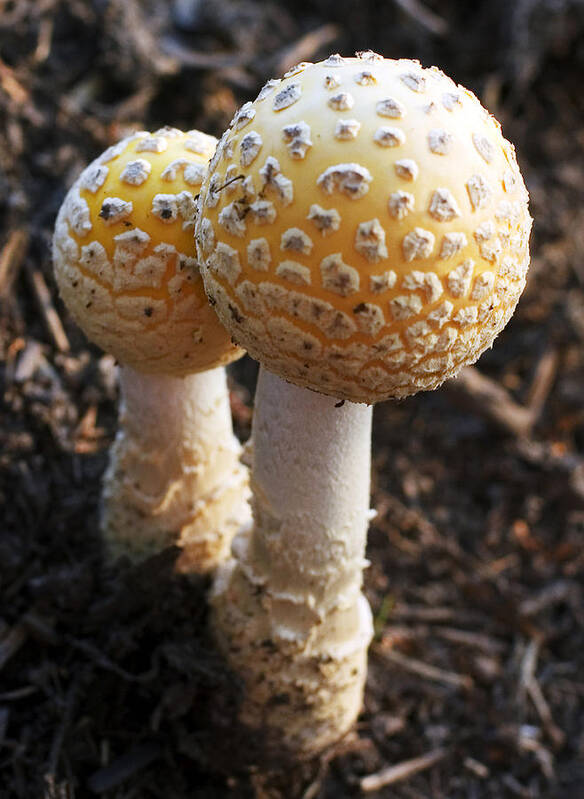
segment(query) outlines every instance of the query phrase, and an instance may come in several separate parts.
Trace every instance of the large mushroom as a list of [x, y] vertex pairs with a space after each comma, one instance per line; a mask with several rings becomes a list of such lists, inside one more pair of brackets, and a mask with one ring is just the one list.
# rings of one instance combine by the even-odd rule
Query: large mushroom
[[233, 433], [224, 366], [244, 353], [234, 346], [207, 302], [196, 259], [193, 235], [196, 196], [217, 140], [201, 132], [165, 128], [154, 133], [139, 132], [115, 144], [89, 165], [70, 189], [59, 212], [54, 237], [54, 267], [61, 295], [71, 314], [88, 337], [120, 362], [121, 404], [119, 429], [104, 480], [102, 527], [111, 554], [140, 558], [175, 543], [183, 549], [176, 566], [183, 571], [208, 571], [228, 555], [233, 534], [249, 516], [247, 470], [239, 463], [240, 447]]
[[511, 144], [503, 138], [499, 125], [474, 96], [435, 68], [425, 69], [411, 60], [388, 60], [369, 52], [347, 59], [335, 55], [318, 64], [302, 64], [264, 87], [255, 101], [242, 107], [221, 141], [200, 194], [196, 234], [203, 279], [210, 300], [232, 337], [261, 363], [253, 425], [252, 527], [234, 540], [235, 558], [219, 574], [213, 602], [216, 632], [232, 666], [241, 674], [247, 690], [240, 717], [250, 727], [267, 729], [284, 746], [299, 754], [312, 754], [341, 736], [352, 724], [360, 709], [371, 628], [370, 612], [361, 590], [369, 509], [371, 403], [433, 389], [483, 353], [510, 318], [526, 281], [530, 224], [526, 192]]

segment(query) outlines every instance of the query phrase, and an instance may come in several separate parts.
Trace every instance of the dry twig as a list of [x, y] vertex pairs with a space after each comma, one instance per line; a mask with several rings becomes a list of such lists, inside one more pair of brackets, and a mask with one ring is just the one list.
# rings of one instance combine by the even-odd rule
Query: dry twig
[[495, 381], [482, 374], [474, 367], [465, 367], [454, 380], [446, 384], [447, 389], [473, 411], [478, 413], [493, 423], [499, 428], [516, 436], [526, 436], [530, 431], [533, 425], [533, 416], [531, 411], [515, 402], [507, 390]]
[[436, 626], [432, 631], [432, 634], [438, 637], [443, 638], [452, 642], [458, 644], [481, 650], [489, 654], [495, 654], [502, 653], [506, 648], [505, 643], [484, 633], [467, 631], [456, 628]]
[[454, 621], [463, 622], [467, 621], [470, 622], [476, 621], [476, 615], [468, 612], [459, 610], [458, 608], [445, 606], [437, 606], [413, 605], [400, 602], [393, 608], [391, 613], [392, 619], [397, 619], [409, 621], [418, 621], [430, 624], [436, 623], [437, 624]]
[[53, 739], [47, 765], [47, 775], [56, 778], [57, 767], [66, 733], [71, 721], [75, 705], [77, 685], [74, 681], [69, 687], [65, 699], [64, 708], [61, 721], [56, 730]]
[[71, 348], [60, 318], [52, 302], [49, 290], [41, 272], [29, 265], [25, 263], [27, 275], [38, 305], [55, 345], [62, 352], [68, 352]]
[[565, 741], [565, 734], [554, 722], [549, 705], [544, 696], [536, 676], [537, 663], [540, 647], [540, 642], [534, 639], [528, 643], [521, 665], [520, 680], [520, 688], [528, 694], [554, 746], [559, 749]]
[[0, 297], [4, 297], [8, 295], [24, 259], [28, 246], [29, 237], [27, 231], [21, 228], [11, 232], [7, 241], [0, 254]]
[[407, 656], [393, 649], [384, 648], [382, 643], [382, 647], [377, 647], [373, 650], [384, 658], [401, 667], [425, 679], [469, 690], [473, 687], [474, 683], [471, 677], [442, 669], [426, 663], [418, 659]]
[[118, 758], [109, 765], [95, 772], [88, 780], [88, 786], [93, 793], [102, 793], [115, 787], [128, 778], [140, 771], [158, 758], [161, 754], [161, 747], [155, 743], [146, 743]]
[[445, 384], [449, 391], [459, 398], [474, 411], [480, 414], [504, 431], [519, 437], [525, 437], [529, 435], [540, 416], [556, 376], [559, 360], [558, 352], [550, 347], [539, 360], [528, 393], [527, 405], [522, 405], [516, 402], [505, 388], [473, 367], [465, 367], [455, 379]]
[[7, 635], [0, 640], [0, 671], [4, 667], [11, 657], [15, 655], [26, 641], [28, 636], [24, 624], [18, 623], [11, 628]]
[[325, 24], [307, 33], [301, 37], [282, 52], [279, 57], [274, 72], [279, 75], [283, 74], [298, 63], [303, 61], [307, 61], [314, 57], [319, 51], [339, 37], [341, 30], [339, 26], [334, 24]]
[[368, 775], [360, 780], [360, 785], [361, 791], [366, 793], [376, 791], [388, 786], [404, 780], [422, 771], [432, 767], [446, 758], [450, 752], [444, 748], [439, 748], [429, 752], [422, 756], [408, 760], [402, 762], [393, 766], [388, 767], [375, 774]]
[[445, 36], [449, 31], [449, 25], [443, 18], [433, 11], [429, 9], [419, 0], [394, 0], [395, 3], [407, 14], [433, 35], [438, 36]]
[[555, 379], [559, 364], [559, 354], [557, 350], [552, 348], [548, 348], [541, 357], [537, 364], [532, 382], [529, 388], [527, 399], [527, 406], [533, 417], [534, 424], [540, 416]]

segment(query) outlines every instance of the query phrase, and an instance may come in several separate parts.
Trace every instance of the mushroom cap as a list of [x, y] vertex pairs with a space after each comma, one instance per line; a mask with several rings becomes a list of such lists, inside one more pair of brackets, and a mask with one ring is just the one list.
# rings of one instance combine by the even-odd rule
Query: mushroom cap
[[207, 301], [200, 275], [193, 236], [197, 194], [216, 144], [216, 139], [196, 131], [185, 133], [169, 127], [153, 133], [139, 132], [111, 147], [85, 169], [67, 194], [58, 215], [53, 242], [53, 262], [60, 293], [71, 314], [88, 338], [125, 364], [143, 372], [181, 376], [223, 365], [241, 356], [243, 351], [235, 347]]
[[480, 355], [510, 318], [524, 285], [529, 261], [528, 242], [531, 224], [527, 194], [511, 144], [503, 138], [499, 125], [471, 92], [456, 84], [436, 68], [424, 69], [415, 61], [386, 59], [369, 52], [348, 59], [335, 55], [317, 64], [300, 64], [280, 80], [267, 82], [255, 101], [242, 106], [220, 142], [200, 192], [196, 236], [202, 275], [210, 301], [234, 339], [265, 367], [291, 382], [340, 398], [369, 403], [434, 388]]

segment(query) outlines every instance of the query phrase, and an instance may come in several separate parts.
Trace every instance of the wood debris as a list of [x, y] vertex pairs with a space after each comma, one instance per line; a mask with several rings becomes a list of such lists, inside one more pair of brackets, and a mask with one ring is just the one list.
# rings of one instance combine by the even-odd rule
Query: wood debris
[[431, 768], [446, 758], [449, 754], [448, 750], [439, 748], [419, 757], [408, 760], [386, 768], [376, 774], [369, 775], [361, 779], [360, 784], [361, 791], [366, 793], [380, 790], [386, 786], [398, 783], [424, 770]]

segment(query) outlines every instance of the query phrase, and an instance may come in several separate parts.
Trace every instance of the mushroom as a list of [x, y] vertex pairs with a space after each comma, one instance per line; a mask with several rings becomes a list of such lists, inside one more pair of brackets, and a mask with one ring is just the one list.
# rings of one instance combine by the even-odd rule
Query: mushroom
[[[301, 64], [279, 81], [270, 81], [254, 102], [244, 105], [221, 140], [200, 193], [196, 237], [205, 289], [224, 325], [261, 365], [253, 424], [252, 499], [253, 525], [234, 540], [234, 559], [219, 571], [212, 603], [219, 643], [247, 686], [240, 719], [251, 728], [265, 729], [286, 748], [301, 755], [313, 754], [345, 733], [359, 712], [372, 627], [370, 612], [361, 590], [369, 509], [371, 403], [433, 389], [479, 357], [510, 318], [526, 281], [530, 224], [526, 192], [511, 144], [503, 138], [499, 125], [474, 96], [435, 68], [425, 69], [411, 60], [389, 60], [368, 52], [349, 59], [334, 55], [319, 64]], [[228, 191], [222, 189], [231, 173], [237, 177]]]
[[216, 144], [215, 138], [199, 132], [163, 128], [155, 133], [139, 132], [112, 146], [86, 168], [68, 192], [58, 214], [53, 245], [54, 268], [61, 295], [70, 312], [89, 339], [120, 361], [121, 407], [119, 428], [104, 481], [101, 526], [111, 554], [140, 558], [177, 543], [182, 549], [176, 567], [183, 571], [207, 571], [227, 557], [232, 537], [249, 515], [247, 470], [239, 462], [240, 446], [233, 433], [224, 365], [244, 354], [231, 340], [207, 302], [200, 276], [193, 236], [196, 206], [195, 200]]

